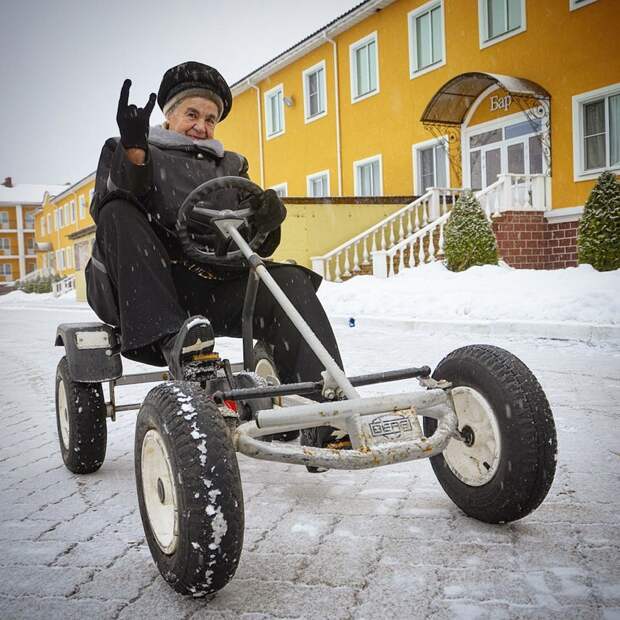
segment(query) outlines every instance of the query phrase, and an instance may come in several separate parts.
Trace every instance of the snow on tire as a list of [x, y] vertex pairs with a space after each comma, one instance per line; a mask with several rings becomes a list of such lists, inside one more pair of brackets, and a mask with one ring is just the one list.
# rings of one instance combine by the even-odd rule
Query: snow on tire
[[[484, 522], [497, 523], [513, 521], [524, 517], [538, 507], [548, 493], [555, 474], [557, 445], [555, 427], [549, 403], [538, 381], [524, 363], [508, 351], [490, 345], [472, 345], [455, 350], [443, 359], [433, 373], [433, 378], [449, 380], [453, 385], [452, 394], [463, 441], [452, 440], [443, 453], [431, 458], [432, 467], [442, 487], [459, 508], [468, 515]], [[424, 418], [425, 435], [430, 436], [436, 428], [436, 420]]]
[[67, 360], [63, 355], [57, 367], [55, 386], [55, 398], [57, 429], [62, 457], [66, 467], [72, 472], [78, 474], [86, 474], [96, 472], [104, 462], [107, 444], [106, 409], [101, 383], [83, 383], [72, 381]]
[[235, 452], [226, 423], [217, 406], [197, 384], [182, 382], [167, 382], [159, 385], [149, 392], [142, 405], [137, 419], [134, 454], [138, 500], [146, 538], [153, 558], [163, 578], [179, 593], [197, 597], [214, 593], [224, 587], [235, 574], [243, 545], [244, 515], [241, 481]]

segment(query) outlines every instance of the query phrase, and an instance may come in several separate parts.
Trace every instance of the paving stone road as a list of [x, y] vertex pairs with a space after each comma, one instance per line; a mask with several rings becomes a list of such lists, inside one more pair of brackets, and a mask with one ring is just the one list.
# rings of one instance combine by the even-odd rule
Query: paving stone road
[[[26, 308], [3, 310], [0, 320], [0, 392], [2, 396], [0, 453], [0, 619], [101, 618], [119, 619], [280, 618], [620, 618], [620, 410], [620, 347], [588, 345], [574, 342], [510, 339], [492, 341], [518, 354], [534, 371], [546, 391], [555, 415], [559, 442], [558, 473], [548, 498], [536, 512], [518, 523], [495, 527], [466, 518], [443, 493], [427, 462], [404, 464], [368, 471], [308, 475], [303, 468], [240, 458], [247, 522], [245, 545], [237, 576], [212, 600], [180, 598], [161, 579], [146, 546], [137, 506], [133, 459], [133, 413], [125, 413], [108, 426], [108, 453], [100, 472], [79, 478], [64, 468], [58, 449], [54, 415], [53, 376], [61, 351], [51, 346], [56, 322], [92, 320], [88, 312], [68, 309], [51, 312]], [[426, 363], [433, 366], [449, 351], [473, 340], [453, 335], [420, 336], [387, 329], [361, 330], [335, 325], [346, 363], [351, 374]], [[239, 351], [237, 344], [223, 339], [219, 349]], [[144, 393], [134, 387], [125, 398], [131, 402]], [[399, 391], [404, 385], [390, 384], [383, 391]], [[376, 386], [366, 393], [382, 393]]]

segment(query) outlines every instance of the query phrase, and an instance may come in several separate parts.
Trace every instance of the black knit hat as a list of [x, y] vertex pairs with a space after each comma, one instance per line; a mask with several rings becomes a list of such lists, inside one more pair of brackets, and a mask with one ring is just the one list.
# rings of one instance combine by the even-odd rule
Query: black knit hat
[[164, 75], [158, 92], [157, 101], [162, 110], [170, 99], [182, 91], [190, 89], [207, 89], [212, 91], [221, 98], [224, 106], [219, 120], [223, 120], [228, 114], [232, 106], [232, 94], [228, 85], [219, 72], [214, 68], [198, 62], [190, 61], [178, 65], [167, 70]]

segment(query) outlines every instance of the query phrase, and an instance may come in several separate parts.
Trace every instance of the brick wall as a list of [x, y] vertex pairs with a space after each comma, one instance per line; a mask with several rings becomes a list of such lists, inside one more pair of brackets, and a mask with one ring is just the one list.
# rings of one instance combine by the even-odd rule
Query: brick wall
[[503, 213], [500, 217], [493, 219], [492, 226], [497, 240], [499, 256], [512, 267], [527, 269], [557, 269], [577, 265], [576, 239], [578, 222], [565, 222], [554, 224], [547, 222], [542, 212], [521, 212], [512, 211]]
[[548, 223], [547, 228], [547, 241], [545, 269], [554, 269], [577, 266], [577, 236], [578, 222], [564, 222], [556, 224]]

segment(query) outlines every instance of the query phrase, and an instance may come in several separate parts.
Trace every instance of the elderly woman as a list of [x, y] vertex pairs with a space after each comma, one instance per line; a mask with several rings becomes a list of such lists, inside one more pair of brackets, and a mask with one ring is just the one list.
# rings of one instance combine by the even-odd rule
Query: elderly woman
[[[173, 378], [182, 379], [185, 361], [183, 350], [198, 350], [215, 335], [240, 336], [241, 314], [248, 272], [243, 263], [222, 273], [191, 262], [184, 255], [174, 231], [179, 208], [189, 193], [207, 180], [227, 175], [247, 177], [248, 161], [241, 155], [226, 150], [214, 137], [217, 124], [226, 118], [232, 107], [231, 91], [218, 70], [198, 62], [186, 62], [165, 72], [156, 98], [153, 92], [144, 108], [129, 105], [130, 80], [124, 81], [116, 114], [121, 138], [111, 138], [104, 143], [97, 170], [95, 195], [90, 211], [98, 227], [92, 258], [86, 269], [88, 303], [104, 322], [120, 327], [123, 356], [155, 365], [169, 365]], [[261, 285], [256, 299], [254, 336], [272, 345], [275, 362], [282, 382], [318, 380], [323, 367], [268, 291]], [[267, 268], [338, 363], [342, 365], [336, 341], [323, 309], [315, 294], [321, 278], [306, 268], [270, 262]], [[258, 231], [269, 234], [257, 253], [269, 257], [280, 243], [280, 226], [286, 215], [285, 208], [273, 190], [266, 190], [258, 202], [256, 220]], [[161, 127], [149, 127], [149, 118], [156, 100], [163, 111], [166, 121]], [[328, 443], [328, 438], [318, 441], [316, 434], [305, 441], [315, 445]]]

